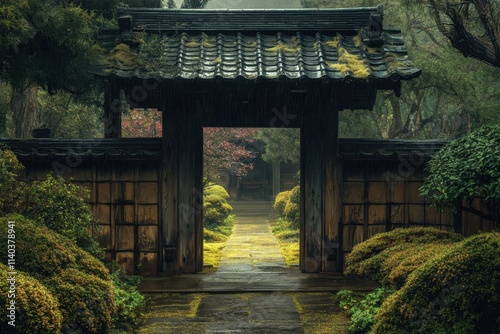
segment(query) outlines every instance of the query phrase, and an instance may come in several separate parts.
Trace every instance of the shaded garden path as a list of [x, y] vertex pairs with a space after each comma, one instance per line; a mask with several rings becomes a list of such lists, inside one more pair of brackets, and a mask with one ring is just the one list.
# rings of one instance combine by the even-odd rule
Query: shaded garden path
[[177, 277], [163, 277], [146, 279], [141, 286], [141, 291], [150, 293], [150, 310], [145, 324], [139, 333], [303, 333], [347, 333], [347, 318], [339, 309], [335, 297], [335, 292], [347, 288], [358, 290], [368, 290], [373, 288], [373, 284], [362, 281], [346, 280], [339, 275], [301, 274], [297, 268], [291, 269], [287, 268], [276, 237], [271, 233], [269, 218], [272, 206], [271, 202], [233, 202], [234, 212], [238, 218], [232, 236], [228, 239], [226, 247], [223, 251], [220, 266], [216, 272], [208, 274], [184, 275]]

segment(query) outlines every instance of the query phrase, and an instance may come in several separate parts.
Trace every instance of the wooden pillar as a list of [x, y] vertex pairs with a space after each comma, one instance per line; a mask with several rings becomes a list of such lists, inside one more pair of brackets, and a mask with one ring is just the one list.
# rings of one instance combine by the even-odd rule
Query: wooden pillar
[[200, 166], [202, 163], [202, 152], [203, 144], [201, 123], [196, 101], [193, 97], [185, 96], [183, 99], [183, 106], [179, 124], [177, 124], [179, 131], [179, 148], [178, 152], [179, 162], [179, 233], [179, 261], [181, 273], [195, 273], [201, 270], [203, 265], [201, 257], [201, 240], [203, 232], [202, 225], [202, 182]]
[[305, 110], [302, 117], [301, 138], [301, 224], [300, 267], [301, 271], [311, 273], [320, 272], [322, 268], [323, 207], [323, 187], [324, 177], [323, 173], [324, 143], [323, 144], [325, 130], [324, 121], [325, 116], [322, 110], [318, 106], [318, 101], [321, 101], [320, 93], [315, 87], [308, 92], [307, 102], [305, 105], [312, 109]]
[[120, 96], [120, 91], [115, 83], [108, 81], [105, 88], [104, 104], [103, 104], [105, 116], [104, 121], [104, 138], [121, 138], [121, 122], [122, 108]]
[[179, 138], [178, 129], [179, 119], [178, 115], [179, 111], [173, 92], [165, 92], [166, 100], [162, 109], [162, 130], [163, 134], [162, 141], [163, 158], [161, 172], [161, 191], [162, 195], [161, 208], [161, 243], [162, 249], [161, 258], [163, 273], [167, 275], [174, 275], [179, 273], [178, 248], [179, 233], [178, 218], [179, 186], [178, 188], [178, 153], [179, 149], [178, 144]]
[[341, 168], [338, 158], [338, 110], [332, 85], [324, 84], [310, 89], [307, 96], [305, 106], [310, 106], [310, 110], [304, 110], [301, 131], [301, 186], [302, 192], [301, 215], [301, 272], [338, 272], [342, 269], [340, 265], [341, 247], [341, 189], [342, 181]]
[[167, 100], [163, 112], [163, 155], [162, 194], [163, 200], [162, 211], [163, 215], [162, 236], [164, 249], [163, 254], [163, 269], [165, 274], [194, 273], [201, 271], [203, 266], [202, 257], [202, 239], [203, 235], [202, 212], [202, 155], [203, 143], [201, 121], [195, 100], [186, 95], [182, 87], [168, 87], [163, 90]]
[[326, 127], [324, 141], [324, 214], [323, 263], [322, 271], [329, 272], [342, 272], [342, 267], [341, 261], [342, 257], [341, 229], [342, 213], [343, 208], [341, 203], [342, 195], [342, 168], [339, 162], [338, 155], [338, 109], [334, 92], [326, 92], [320, 108], [324, 109], [325, 117], [325, 125]]

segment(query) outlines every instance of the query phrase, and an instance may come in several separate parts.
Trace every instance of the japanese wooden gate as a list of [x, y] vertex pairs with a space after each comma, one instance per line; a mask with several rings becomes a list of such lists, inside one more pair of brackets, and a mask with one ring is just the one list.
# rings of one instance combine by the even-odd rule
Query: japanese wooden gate
[[136, 107], [159, 108], [163, 113], [162, 165], [161, 186], [161, 271], [170, 274], [202, 271], [202, 251], [203, 230], [202, 217], [202, 127], [295, 127], [301, 130], [301, 225], [300, 268], [303, 272], [340, 271], [342, 258], [340, 229], [341, 223], [341, 192], [342, 176], [338, 161], [338, 111], [345, 109], [372, 109], [378, 89], [390, 89], [400, 94], [401, 81], [417, 77], [420, 72], [408, 63], [399, 30], [383, 30], [382, 7], [320, 10], [229, 10], [216, 11], [131, 9], [119, 6], [117, 14], [120, 28], [101, 31], [101, 44], [109, 48], [109, 61], [100, 73], [107, 82], [106, 102], [108, 126], [107, 137], [120, 137], [120, 94], [126, 95], [128, 103]]

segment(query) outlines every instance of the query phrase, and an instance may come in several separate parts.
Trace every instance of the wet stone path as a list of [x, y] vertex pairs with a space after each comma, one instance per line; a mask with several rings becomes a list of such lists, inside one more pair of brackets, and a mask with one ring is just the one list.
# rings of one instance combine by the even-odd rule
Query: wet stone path
[[[237, 203], [233, 205], [238, 219], [232, 235], [228, 240], [225, 248], [222, 253], [221, 262], [217, 271], [202, 278], [203, 284], [211, 284], [215, 287], [212, 293], [157, 293], [149, 295], [150, 301], [150, 310], [145, 324], [139, 333], [181, 333], [279, 333], [347, 333], [347, 319], [339, 309], [333, 292], [299, 292], [283, 291], [273, 292], [272, 285], [265, 283], [272, 288], [254, 291], [253, 288], [263, 282], [271, 282], [301, 275], [296, 269], [288, 269], [276, 238], [271, 232], [268, 213], [271, 209], [271, 203], [266, 202], [258, 203]], [[217, 284], [224, 284], [228, 281], [235, 282], [237, 289], [216, 290]]]

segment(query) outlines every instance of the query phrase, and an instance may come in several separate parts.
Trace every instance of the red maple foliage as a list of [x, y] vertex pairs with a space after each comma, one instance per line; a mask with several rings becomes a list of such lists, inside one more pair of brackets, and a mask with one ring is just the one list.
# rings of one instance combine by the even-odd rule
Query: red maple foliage
[[203, 164], [203, 169], [204, 177], [209, 180], [215, 180], [220, 171], [227, 171], [232, 174], [238, 176], [243, 176], [247, 174], [249, 170], [253, 170], [253, 165], [249, 160], [255, 157], [255, 153], [247, 147], [252, 143], [258, 132], [258, 128], [222, 128], [203, 128], [203, 143], [204, 147]]
[[122, 115], [122, 137], [133, 138], [156, 137], [162, 137], [162, 112], [156, 109], [133, 109], [128, 113]]

